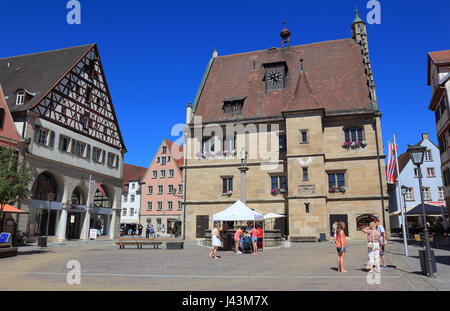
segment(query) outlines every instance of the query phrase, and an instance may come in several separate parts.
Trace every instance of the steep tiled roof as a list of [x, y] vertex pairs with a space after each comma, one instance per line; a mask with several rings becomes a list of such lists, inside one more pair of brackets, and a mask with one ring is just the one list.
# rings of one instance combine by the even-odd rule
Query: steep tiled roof
[[123, 168], [123, 183], [122, 190], [123, 192], [127, 192], [125, 188], [125, 185], [129, 183], [130, 180], [137, 181], [141, 181], [145, 174], [147, 169], [146, 168], [133, 165], [127, 164], [124, 163]]
[[[5, 96], [8, 96], [7, 102], [12, 112], [20, 110], [25, 110], [31, 107], [50, 89], [86, 52], [94, 46], [94, 44], [79, 46], [45, 52], [17, 56], [6, 58], [0, 58], [0, 83], [3, 84]], [[15, 94], [18, 89], [24, 89], [34, 96], [24, 105], [18, 106], [15, 103]]]
[[166, 139], [164, 139], [164, 140], [168, 146], [169, 150], [170, 154], [171, 153], [176, 165], [180, 170], [181, 172], [181, 168], [184, 164], [184, 156], [179, 157], [176, 155], [183, 155], [183, 146], [179, 145], [179, 144], [172, 142]]
[[450, 50], [447, 50], [443, 51], [429, 52], [429, 55], [435, 64], [450, 63]]
[[[293, 103], [296, 109], [300, 108], [307, 109], [315, 105], [314, 101], [320, 104], [327, 113], [334, 112], [373, 112], [360, 47], [353, 39], [343, 39], [278, 49], [273, 49], [216, 57], [213, 62], [195, 111], [195, 116], [203, 116], [203, 123], [263, 118], [268, 117], [280, 117], [285, 107], [295, 96], [296, 91], [300, 88], [301, 98]], [[263, 64], [285, 62], [288, 68], [284, 90], [266, 91], [264, 79], [265, 69]], [[239, 115], [224, 113], [222, 109], [224, 99], [232, 97], [237, 98], [246, 98], [242, 111]], [[304, 58], [304, 70], [306, 74], [300, 74], [300, 58]]]
[[0, 107], [2, 110], [0, 117], [4, 120], [0, 120], [0, 122], [3, 121], [3, 125], [0, 129], [0, 145], [15, 148], [18, 142], [22, 141], [21, 135], [18, 132], [11, 115], [9, 111], [9, 108], [4, 97], [2, 86], [0, 83]]

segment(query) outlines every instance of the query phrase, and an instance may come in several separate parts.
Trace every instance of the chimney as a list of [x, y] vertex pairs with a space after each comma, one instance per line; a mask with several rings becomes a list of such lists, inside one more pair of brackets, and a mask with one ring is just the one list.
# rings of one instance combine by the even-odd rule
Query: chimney
[[190, 123], [192, 119], [192, 105], [193, 104], [189, 103], [187, 108], [186, 117], [186, 124], [190, 124]]
[[425, 140], [429, 140], [429, 134], [428, 133], [424, 133], [423, 135], [422, 133], [422, 140], [424, 141]]

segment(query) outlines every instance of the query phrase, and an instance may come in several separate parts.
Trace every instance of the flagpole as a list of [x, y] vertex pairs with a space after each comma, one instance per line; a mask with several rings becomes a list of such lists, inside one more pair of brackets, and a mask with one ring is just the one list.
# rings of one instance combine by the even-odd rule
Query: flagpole
[[402, 196], [400, 186], [401, 188], [401, 182], [399, 169], [398, 160], [398, 148], [396, 142], [395, 134], [393, 135], [394, 145], [395, 154], [396, 162], [397, 180], [396, 195], [400, 199], [396, 201], [400, 203], [400, 208], [402, 217], [402, 221], [403, 225], [402, 227], [404, 244], [405, 252], [405, 256], [409, 257], [408, 246], [408, 245], [406, 233], [406, 229], [407, 223], [403, 207], [406, 206], [406, 202], [402, 202]]
[[90, 213], [89, 209], [90, 205], [91, 187], [91, 185], [92, 179], [90, 174], [89, 178], [88, 189], [88, 196], [86, 206], [85, 228], [86, 233], [85, 231], [84, 239], [85, 243], [87, 243], [90, 229]]

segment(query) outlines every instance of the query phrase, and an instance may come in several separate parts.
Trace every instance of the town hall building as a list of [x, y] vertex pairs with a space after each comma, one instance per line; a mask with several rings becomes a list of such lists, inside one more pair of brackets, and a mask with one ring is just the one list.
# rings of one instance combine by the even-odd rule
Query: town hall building
[[[351, 26], [352, 38], [291, 46], [290, 31], [285, 27], [281, 33], [282, 47], [222, 56], [215, 49], [194, 102], [188, 106], [185, 148], [186, 164], [183, 171], [186, 179], [185, 239], [202, 239], [212, 227], [214, 214], [222, 211], [241, 199], [252, 209], [263, 214], [274, 213], [285, 215], [286, 222], [281, 221], [276, 228], [289, 238], [318, 238], [322, 232], [330, 236], [333, 221], [346, 222], [346, 234], [355, 239], [366, 239], [361, 230], [377, 217], [389, 228], [389, 219], [386, 215], [387, 201], [385, 167], [380, 123], [381, 119], [368, 49], [366, 26], [357, 14]], [[241, 197], [241, 172], [244, 155], [246, 160], [245, 198]]]

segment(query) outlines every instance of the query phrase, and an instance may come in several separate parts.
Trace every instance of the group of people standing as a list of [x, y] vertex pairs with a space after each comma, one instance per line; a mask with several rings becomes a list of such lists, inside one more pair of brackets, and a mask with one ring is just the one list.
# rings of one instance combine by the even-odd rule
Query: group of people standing
[[[251, 226], [251, 222], [247, 222], [247, 227], [238, 227], [233, 237], [235, 245], [235, 254], [242, 254], [241, 248], [242, 250], [244, 247], [244, 239], [247, 237], [251, 239], [252, 249], [252, 256], [263, 250], [263, 230], [260, 225]], [[220, 247], [222, 247], [223, 240], [225, 236], [221, 233], [220, 228], [220, 224], [216, 223], [211, 233], [211, 238], [213, 249], [209, 255], [210, 259], [218, 259], [217, 252]]]
[[[374, 274], [374, 266], [376, 266], [376, 272], [379, 273], [383, 270], [387, 269], [384, 254], [385, 247], [387, 243], [385, 230], [378, 219], [373, 222], [371, 222], [367, 228], [361, 229], [367, 236], [368, 242], [367, 246], [368, 250], [369, 263], [370, 267], [369, 272]], [[338, 254], [337, 264], [338, 268], [338, 272], [344, 273], [348, 272], [344, 268], [344, 259], [347, 252], [347, 244], [345, 232], [345, 222], [335, 222], [332, 227], [334, 235], [334, 240]], [[381, 259], [382, 264], [380, 267], [380, 260]]]

